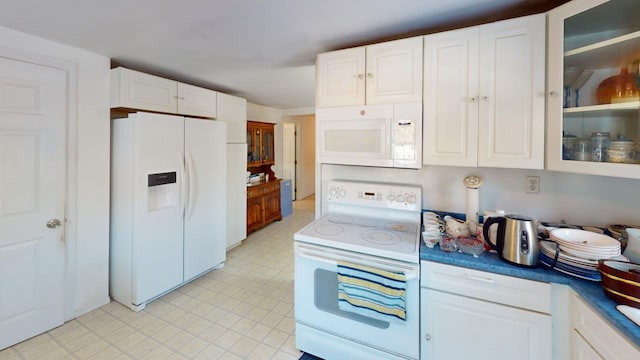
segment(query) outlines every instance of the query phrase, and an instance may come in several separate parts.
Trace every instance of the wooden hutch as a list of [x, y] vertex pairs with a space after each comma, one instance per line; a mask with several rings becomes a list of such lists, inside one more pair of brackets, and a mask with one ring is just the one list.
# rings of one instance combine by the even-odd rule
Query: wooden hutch
[[247, 170], [252, 174], [264, 173], [264, 181], [255, 184], [247, 185], [247, 234], [259, 229], [274, 221], [282, 219], [280, 203], [280, 180], [276, 178], [271, 168], [275, 164], [274, 151], [274, 124], [250, 121], [247, 121]]

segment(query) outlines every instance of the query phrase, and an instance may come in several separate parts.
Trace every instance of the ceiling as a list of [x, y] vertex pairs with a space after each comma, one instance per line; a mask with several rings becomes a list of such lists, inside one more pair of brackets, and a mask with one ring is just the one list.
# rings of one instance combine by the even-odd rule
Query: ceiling
[[67, 0], [16, 0], [4, 2], [0, 14], [0, 26], [6, 27], [110, 57], [113, 63], [244, 97], [250, 102], [279, 109], [291, 109], [314, 106], [315, 90], [315, 55], [322, 52], [411, 35], [425, 34], [431, 31], [459, 25], [485, 22], [546, 9], [565, 0], [329, 0], [314, 1], [292, 0]]

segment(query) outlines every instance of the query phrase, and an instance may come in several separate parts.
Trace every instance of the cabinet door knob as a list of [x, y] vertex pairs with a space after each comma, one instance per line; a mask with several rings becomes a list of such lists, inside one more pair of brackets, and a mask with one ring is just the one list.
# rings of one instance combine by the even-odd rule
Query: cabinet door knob
[[476, 102], [477, 98], [475, 97], [471, 97], [467, 99], [469, 100], [468, 101], [472, 103]]
[[367, 76], [370, 78], [374, 77], [373, 76], [373, 74], [371, 73], [367, 73]]
[[484, 101], [488, 101], [488, 96], [484, 96], [480, 97], [481, 100]]
[[57, 219], [50, 219], [46, 224], [47, 228], [51, 228], [53, 229], [57, 228], [61, 226], [61, 221]]
[[364, 77], [364, 75], [363, 74], [359, 74], [357, 75], [358, 79], [363, 79]]
[[429, 334], [425, 334], [425, 339], [426, 341], [430, 341], [431, 339], [431, 335]]
[[557, 97], [559, 94], [559, 92], [554, 90], [551, 90], [549, 93], [550, 96], [553, 97]]

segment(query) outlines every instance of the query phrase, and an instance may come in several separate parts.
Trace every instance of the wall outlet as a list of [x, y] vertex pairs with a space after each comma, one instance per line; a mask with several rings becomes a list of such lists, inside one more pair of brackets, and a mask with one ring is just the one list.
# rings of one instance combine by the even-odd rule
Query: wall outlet
[[526, 179], [526, 193], [528, 193], [539, 194], [540, 190], [540, 177], [538, 176], [527, 176]]

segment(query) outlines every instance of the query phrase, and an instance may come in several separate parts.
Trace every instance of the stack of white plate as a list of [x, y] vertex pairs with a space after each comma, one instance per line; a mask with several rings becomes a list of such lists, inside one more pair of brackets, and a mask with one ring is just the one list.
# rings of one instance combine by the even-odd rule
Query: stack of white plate
[[558, 248], [558, 254], [557, 261], [554, 261], [556, 254], [556, 243], [549, 241], [540, 241], [540, 247], [541, 251], [540, 256], [540, 260], [543, 264], [553, 268], [563, 273], [573, 276], [594, 281], [600, 281], [601, 277], [598, 269], [598, 262], [595, 260], [591, 260], [573, 256], [563, 251]]
[[621, 247], [619, 241], [606, 235], [583, 230], [562, 228], [552, 230], [549, 235], [551, 240], [559, 244], [562, 251], [579, 258], [591, 260], [607, 259], [621, 254]]
[[[621, 254], [620, 241], [602, 234], [577, 229], [561, 228], [552, 230], [549, 235], [551, 241], [541, 241], [540, 244], [541, 251], [540, 260], [545, 265], [552, 267], [561, 272], [574, 276], [593, 281], [600, 281], [601, 277], [598, 271], [598, 259], [607, 259]], [[557, 261], [555, 261], [557, 253]]]

